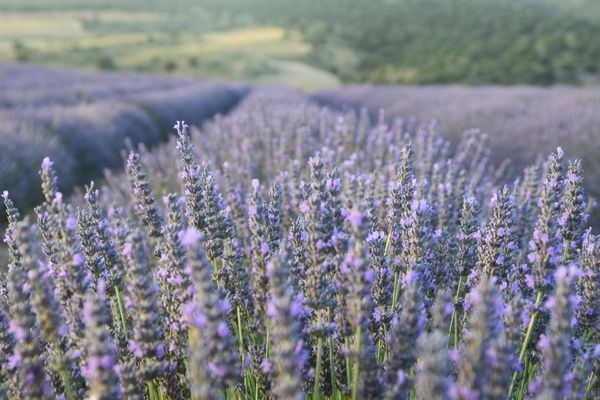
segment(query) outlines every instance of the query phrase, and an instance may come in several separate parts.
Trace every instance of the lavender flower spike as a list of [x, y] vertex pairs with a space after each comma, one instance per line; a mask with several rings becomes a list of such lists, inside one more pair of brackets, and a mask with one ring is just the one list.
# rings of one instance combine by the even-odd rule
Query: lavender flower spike
[[194, 297], [191, 303], [186, 307], [185, 318], [188, 324], [190, 345], [190, 376], [192, 397], [201, 399], [216, 398], [220, 397], [219, 392], [229, 386], [238, 384], [241, 379], [241, 371], [239, 367], [239, 355], [235, 338], [227, 321], [227, 316], [231, 307], [229, 302], [217, 287], [211, 276], [212, 266], [208, 260], [202, 241], [202, 234], [194, 228], [188, 228], [182, 235], [181, 243], [188, 249], [188, 257], [194, 288]]
[[97, 285], [97, 293], [90, 292], [87, 297], [84, 308], [84, 320], [86, 327], [85, 343], [87, 347], [86, 372], [86, 378], [89, 388], [89, 397], [100, 400], [117, 400], [123, 397], [117, 373], [117, 348], [108, 328], [111, 324], [111, 318], [105, 293], [105, 284], [101, 278]]
[[304, 347], [302, 333], [303, 329], [302, 322], [302, 314], [305, 312], [302, 297], [295, 293], [288, 281], [289, 267], [284, 256], [280, 256], [278, 261], [271, 261], [268, 269], [270, 273], [270, 296], [267, 307], [267, 312], [271, 322], [273, 345], [270, 356], [273, 367], [273, 393], [277, 398], [294, 399], [299, 400], [305, 398], [302, 375], [308, 354]]
[[557, 287], [547, 306], [552, 313], [551, 319], [545, 335], [540, 340], [538, 346], [542, 354], [542, 365], [540, 378], [542, 389], [538, 397], [539, 400], [547, 400], [562, 399], [570, 393], [570, 384], [569, 371], [573, 361], [573, 356], [571, 352], [572, 320], [574, 313], [575, 306], [573, 294], [574, 290], [573, 284], [579, 272], [574, 268], [560, 267], [556, 272]]

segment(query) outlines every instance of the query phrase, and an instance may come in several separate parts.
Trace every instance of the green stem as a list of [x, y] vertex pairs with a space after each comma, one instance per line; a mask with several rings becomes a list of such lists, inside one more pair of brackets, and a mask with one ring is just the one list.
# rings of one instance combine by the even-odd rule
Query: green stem
[[148, 389], [149, 399], [152, 400], [158, 400], [157, 397], [155, 385], [153, 381], [151, 381], [147, 383]]
[[[542, 292], [538, 291], [536, 296], [535, 307], [535, 311], [530, 320], [529, 323], [525, 339], [523, 342], [519, 356], [519, 362], [522, 361], [529, 345], [531, 338], [532, 334], [538, 314], [538, 308], [541, 302], [542, 298]], [[507, 398], [511, 397], [518, 374], [516, 370], [513, 375]]]
[[360, 360], [361, 338], [361, 327], [360, 324], [357, 328], [355, 343], [355, 350], [356, 362], [354, 366], [353, 373], [353, 377], [351, 397], [352, 400], [356, 400], [358, 395], [359, 372], [360, 368]]
[[266, 336], [265, 343], [266, 341], [265, 348], [265, 355], [268, 359], [269, 355], [270, 349], [270, 320], [267, 320], [266, 323]]
[[586, 389], [584, 393], [583, 400], [587, 400], [588, 397], [594, 384], [596, 378], [594, 372], [591, 372], [588, 381], [588, 385], [587, 383]]
[[[65, 394], [66, 400], [71, 400], [76, 399], [75, 393], [71, 384], [69, 371], [61, 366], [59, 373], [65, 390]], [[55, 346], [55, 350], [57, 357], [62, 358], [62, 353], [61, 349], [57, 346]]]
[[385, 248], [384, 252], [384, 256], [386, 256], [388, 253], [390, 248], [391, 242], [392, 232], [391, 229], [387, 236]]
[[454, 342], [453, 344], [455, 349], [458, 349], [458, 317], [454, 312], [452, 316], [451, 322], [453, 325], [453, 336]]
[[519, 386], [517, 398], [521, 399], [522, 398], [524, 397], [524, 394], [527, 389], [526, 384], [529, 378], [530, 374], [530, 360], [528, 356], [525, 359], [525, 361], [523, 371], [523, 378]]
[[238, 331], [238, 339], [241, 352], [241, 358], [242, 364], [244, 363], [245, 359], [245, 353], [243, 337], [243, 330], [241, 320], [241, 314], [239, 306], [237, 307], [236, 308], [237, 319]]
[[[322, 337], [320, 336], [317, 343], [317, 358], [315, 371], [313, 391], [313, 400], [319, 399], [319, 382], [321, 370], [322, 354]], [[318, 311], [318, 325], [320, 328], [321, 322], [321, 315]]]
[[[337, 398], [337, 386], [336, 381], [335, 366], [333, 354], [333, 350], [334, 346], [333, 338], [331, 335], [328, 339], [329, 345], [329, 352], [330, 370], [331, 374], [332, 394], [331, 398], [333, 399]], [[331, 323], [331, 307], [328, 307], [327, 312], [327, 319], [328, 323]]]
[[121, 297], [120, 291], [117, 285], [115, 285], [115, 296], [117, 301], [119, 313], [119, 316], [121, 323], [125, 339], [126, 340], [128, 340], [127, 328], [126, 324], [125, 313]]
[[400, 289], [400, 272], [395, 270], [394, 275], [394, 284], [393, 288], [392, 305], [392, 313], [395, 312], [398, 302], [399, 295]]
[[541, 303], [542, 297], [542, 292], [539, 290], [536, 296], [535, 306], [536, 310], [532, 316], [531, 321], [530, 319], [529, 324], [525, 339], [522, 346], [519, 356], [519, 361], [523, 361], [522, 360], [529, 345], [534, 326], [535, 326], [535, 322], [539, 313], [537, 309]]
[[388, 351], [386, 342], [387, 334], [387, 326], [385, 323], [383, 326], [383, 336], [380, 340], [381, 350], [381, 355], [379, 360], [378, 358], [379, 363], [384, 361]]
[[449, 332], [449, 336], [452, 336], [452, 332], [454, 331], [454, 346], [457, 347], [458, 345], [458, 317], [456, 311], [456, 307], [458, 303], [462, 286], [463, 276], [461, 275], [459, 279], [456, 291], [454, 298], [454, 304]]
[[346, 365], [347, 385], [351, 385], [352, 381], [351, 376], [351, 364], [349, 354], [350, 345], [349, 338], [345, 336], [344, 340], [346, 351], [346, 357], [345, 355]]

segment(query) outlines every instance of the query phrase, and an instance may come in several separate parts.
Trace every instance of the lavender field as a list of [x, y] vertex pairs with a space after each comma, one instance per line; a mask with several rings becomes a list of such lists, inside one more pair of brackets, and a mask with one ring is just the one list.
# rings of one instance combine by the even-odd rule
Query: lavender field
[[101, 175], [104, 168], [116, 168], [122, 161], [120, 153], [127, 143], [153, 145], [165, 138], [174, 120], [182, 118], [198, 123], [218, 113], [225, 113], [242, 98], [248, 89], [243, 85], [196, 79], [174, 78], [130, 74], [86, 72], [18, 64], [0, 64], [0, 187], [10, 190], [12, 196], [22, 207], [28, 207], [41, 198], [37, 174], [42, 159], [48, 155], [54, 159], [61, 177], [60, 189], [64, 191], [94, 176]]
[[[600, 399], [600, 238], [589, 229], [587, 195], [595, 186], [584, 187], [583, 166], [569, 139], [538, 151], [546, 152], [541, 163], [514, 164], [510, 175], [500, 168], [496, 151], [506, 151], [476, 129], [453, 136], [421, 116], [422, 121], [369, 118], [369, 114], [323, 108], [290, 88], [253, 89], [230, 114], [218, 117], [199, 127], [178, 120], [168, 141], [149, 151], [144, 145], [130, 150], [122, 172], [106, 173], [102, 184], [88, 183], [83, 193], [68, 198], [60, 189], [71, 177], [60, 154], [37, 160], [43, 197], [32, 216], [18, 210], [24, 206], [10, 190], [3, 193], [9, 223], [5, 235], [10, 261], [0, 280], [0, 397], [12, 399], [463, 399]], [[197, 123], [206, 107], [182, 98], [175, 111]], [[170, 95], [148, 96], [140, 88], [139, 102], [170, 101]], [[594, 115], [581, 122], [594, 125]], [[358, 96], [361, 106], [370, 95]]]
[[[352, 108], [358, 110], [365, 107], [373, 118], [377, 118], [380, 110], [384, 110], [387, 118], [402, 118], [407, 121], [427, 122], [435, 119], [445, 137], [456, 145], [465, 130], [477, 128], [487, 135], [488, 146], [493, 149], [492, 158], [498, 164], [510, 158], [512, 176], [518, 175], [520, 171], [559, 146], [563, 146], [566, 152], [582, 159], [587, 179], [596, 183], [600, 178], [600, 159], [596, 156], [600, 151], [600, 88], [596, 86], [572, 87], [566, 86], [544, 87], [522, 86], [503, 87], [499, 86], [482, 86], [476, 87], [439, 85], [415, 87], [403, 86], [384, 86], [350, 85], [313, 94], [313, 99], [323, 105], [344, 109]], [[597, 185], [593, 185], [587, 189], [597, 196], [600, 192]]]

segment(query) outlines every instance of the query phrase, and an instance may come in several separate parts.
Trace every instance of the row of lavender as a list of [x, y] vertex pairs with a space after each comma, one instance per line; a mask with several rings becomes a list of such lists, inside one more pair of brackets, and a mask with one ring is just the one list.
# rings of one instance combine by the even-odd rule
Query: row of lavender
[[305, 399], [527, 399], [589, 399], [599, 397], [600, 239], [585, 228], [587, 211], [579, 162], [566, 162], [560, 149], [507, 185], [488, 161], [490, 155], [477, 131], [466, 132], [455, 152], [441, 139], [435, 124], [410, 126], [400, 121], [370, 124], [367, 117], [322, 110], [291, 91], [252, 93], [235, 113], [208, 124], [202, 134], [177, 122], [178, 138], [152, 152], [129, 153], [126, 176], [107, 175], [107, 185], [99, 190], [92, 185], [69, 205], [58, 190], [53, 162], [46, 158], [40, 171], [45, 200], [36, 210], [36, 222], [20, 218], [8, 193], [3, 194], [10, 220], [5, 239], [12, 255], [7, 274], [2, 280], [0, 355], [2, 389], [9, 398], [180, 399]]
[[[421, 121], [428, 121], [434, 118], [440, 122], [445, 137], [455, 143], [466, 128], [480, 127], [489, 133], [489, 146], [494, 149], [494, 160], [499, 162], [506, 158], [510, 158], [514, 166], [512, 173], [516, 174], [538, 157], [545, 155], [560, 145], [570, 154], [576, 154], [582, 159], [587, 181], [596, 183], [600, 178], [600, 162], [596, 155], [600, 150], [600, 88], [596, 86], [580, 87], [550, 87], [546, 88], [521, 86], [507, 87], [426, 86], [422, 87], [353, 85], [325, 90], [313, 96], [316, 101], [330, 107], [352, 107], [358, 109], [365, 107], [376, 115], [382, 108], [391, 116], [414, 117]], [[600, 188], [595, 186], [589, 188], [592, 195], [596, 197], [600, 196]], [[600, 222], [600, 215], [597, 211], [594, 215], [594, 222]]]
[[62, 177], [60, 189], [65, 189], [101, 173], [104, 168], [114, 168], [121, 163], [120, 151], [125, 147], [126, 142], [152, 144], [158, 143], [178, 116], [197, 122], [232, 108], [245, 93], [246, 89], [240, 85], [231, 85], [219, 82], [117, 73], [86, 72], [17, 64], [0, 64], [0, 150], [3, 155], [0, 161], [0, 186], [10, 189], [15, 199], [24, 205], [32, 205], [41, 198], [35, 183], [38, 166], [44, 156], [49, 155], [56, 159], [58, 169]]

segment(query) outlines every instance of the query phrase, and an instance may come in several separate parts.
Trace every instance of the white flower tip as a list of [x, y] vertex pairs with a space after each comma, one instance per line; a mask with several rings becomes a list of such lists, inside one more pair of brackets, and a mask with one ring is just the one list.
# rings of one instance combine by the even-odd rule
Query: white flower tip
[[186, 132], [189, 125], [186, 124], [185, 121], [181, 120], [183, 121], [177, 121], [175, 125], [172, 127], [175, 129], [180, 133], [184, 133]]
[[41, 167], [44, 169], [49, 169], [52, 167], [53, 163], [49, 157], [45, 157], [42, 162]]

